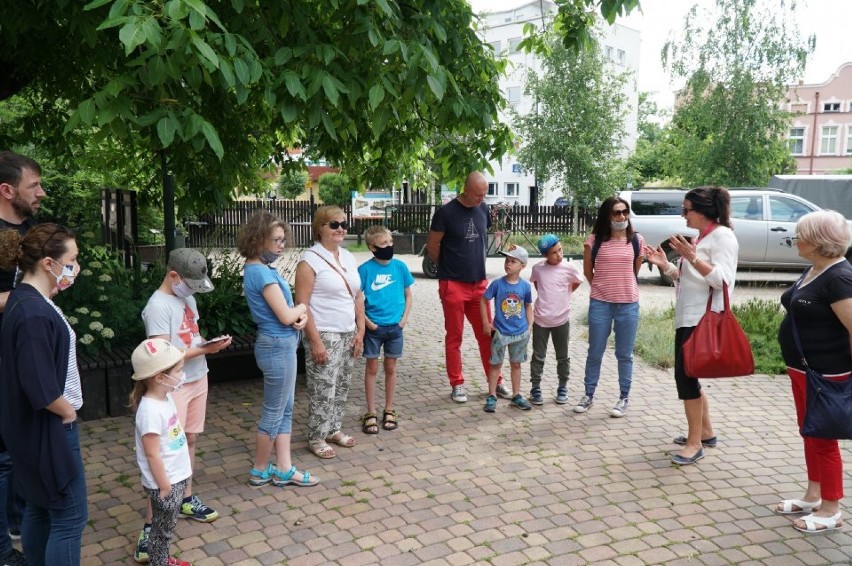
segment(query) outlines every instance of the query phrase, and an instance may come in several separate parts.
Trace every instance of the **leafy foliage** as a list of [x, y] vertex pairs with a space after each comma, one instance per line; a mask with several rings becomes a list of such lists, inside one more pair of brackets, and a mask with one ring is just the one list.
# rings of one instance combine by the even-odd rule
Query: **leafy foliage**
[[524, 169], [534, 172], [537, 179], [551, 182], [563, 195], [576, 197], [580, 202], [590, 202], [596, 198], [612, 194], [617, 187], [622, 186], [625, 178], [617, 157], [624, 133], [623, 114], [626, 101], [622, 89], [626, 77], [612, 71], [596, 45], [579, 52], [570, 51], [552, 39], [550, 53], [543, 59], [541, 75], [530, 71], [525, 89], [536, 100], [537, 110], [514, 118], [515, 126], [524, 142], [519, 151], [519, 161]]
[[637, 126], [638, 136], [635, 150], [627, 161], [627, 167], [635, 185], [640, 187], [652, 183], [661, 183], [665, 185], [677, 186], [682, 183], [678, 180], [673, 181], [670, 177], [670, 155], [673, 151], [669, 128], [661, 125], [662, 121], [666, 118], [665, 113], [659, 109], [656, 103], [648, 92], [640, 92], [638, 98]]
[[681, 44], [668, 41], [663, 51], [663, 60], [675, 78], [685, 78], [687, 82], [672, 123], [670, 138], [675, 151], [670, 154], [672, 169], [687, 185], [718, 184], [733, 186], [764, 186], [772, 175], [795, 171], [795, 161], [791, 156], [785, 139], [790, 115], [779, 108], [789, 84], [793, 84], [803, 72], [806, 57], [814, 48], [814, 37], [803, 43], [790, 21], [796, 3], [781, 2], [790, 9], [780, 18], [758, 0], [716, 0], [715, 18], [693, 7], [686, 20]]
[[278, 193], [282, 198], [293, 199], [301, 195], [306, 189], [309, 177], [308, 172], [304, 170], [299, 170], [289, 169], [283, 171], [279, 179], [277, 187]]
[[[596, 42], [593, 32], [598, 22], [599, 15], [610, 24], [614, 23], [616, 18], [630, 13], [633, 9], [639, 6], [639, 0], [554, 0], [558, 10], [552, 25], [552, 31], [560, 38], [563, 47], [576, 53], [593, 47]], [[541, 54], [548, 53], [551, 43], [542, 35], [537, 33], [534, 27], [530, 25], [524, 29], [526, 37], [521, 43], [519, 47], [528, 51], [533, 49]]]
[[246, 300], [243, 295], [242, 276], [243, 259], [233, 250], [226, 249], [214, 256], [208, 251], [208, 272], [214, 274], [210, 277], [215, 287], [212, 292], [195, 295], [199, 311], [199, 326], [201, 335], [208, 338], [224, 334], [244, 335], [254, 331], [256, 326], [251, 317]]
[[421, 160], [427, 152], [444, 178], [462, 178], [469, 170], [485, 168], [489, 159], [498, 159], [513, 146], [509, 129], [497, 119], [504, 104], [497, 82], [506, 62], [496, 60], [471, 27], [473, 15], [466, 0], [398, 0], [306, 2], [298, 0], [212, 2], [203, 0], [93, 0], [87, 3], [50, 0], [33, 3], [11, 2], [4, 7], [4, 24], [0, 42], [0, 99], [19, 94], [30, 106], [19, 127], [33, 143], [46, 145], [69, 160], [92, 140], [96, 144], [117, 145], [124, 158], [117, 166], [142, 176], [145, 186], [158, 187], [160, 155], [165, 155], [176, 179], [178, 206], [188, 211], [219, 209], [232, 198], [234, 186], [257, 192], [264, 187], [259, 168], [286, 160], [286, 147], [298, 144], [340, 166], [362, 185], [391, 186], [406, 173], [401, 168]]
[[336, 205], [342, 207], [351, 202], [351, 191], [357, 188], [346, 174], [330, 173], [324, 173], [318, 178], [319, 188], [319, 196], [323, 203], [329, 205]]

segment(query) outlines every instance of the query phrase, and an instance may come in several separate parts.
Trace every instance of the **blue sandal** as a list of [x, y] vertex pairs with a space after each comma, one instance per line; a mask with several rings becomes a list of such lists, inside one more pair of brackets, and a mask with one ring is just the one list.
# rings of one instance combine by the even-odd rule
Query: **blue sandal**
[[[310, 471], [298, 472], [295, 466], [292, 466], [287, 472], [282, 472], [276, 468], [271, 472], [272, 476], [271, 480], [274, 486], [283, 487], [289, 485], [293, 485], [303, 487], [314, 486], [319, 483], [319, 479], [311, 476]], [[301, 473], [302, 477], [300, 481], [293, 478], [296, 473]]]
[[253, 487], [259, 487], [267, 484], [273, 481], [273, 477], [272, 476], [273, 472], [278, 470], [269, 462], [267, 466], [264, 470], [259, 470], [252, 468], [250, 470], [250, 475], [249, 484]]

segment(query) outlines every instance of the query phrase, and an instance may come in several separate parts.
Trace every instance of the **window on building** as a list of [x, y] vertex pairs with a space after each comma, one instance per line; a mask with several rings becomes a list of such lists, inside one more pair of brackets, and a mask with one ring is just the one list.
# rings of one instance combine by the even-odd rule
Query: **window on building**
[[489, 182], [488, 185], [487, 192], [486, 196], [497, 196], [498, 194], [498, 183], [494, 182]]
[[790, 150], [793, 155], [800, 155], [804, 154], [804, 150], [805, 128], [801, 127], [794, 127], [789, 130], [788, 141]]
[[505, 188], [506, 189], [505, 194], [506, 197], [515, 197], [519, 196], [519, 183], [506, 183]]
[[513, 106], [517, 105], [520, 101], [521, 97], [521, 87], [517, 86], [508, 87], [507, 92], [507, 101]]
[[513, 38], [508, 39], [508, 49], [510, 53], [514, 53], [518, 52], [518, 46], [521, 41], [521, 37], [517, 37]]
[[624, 50], [619, 49], [618, 51], [617, 49], [617, 59], [618, 63], [623, 65], [625, 62], [625, 58], [626, 54]]
[[605, 58], [611, 61], [613, 60], [613, 48], [609, 46], [605, 46]]
[[499, 54], [501, 50], [501, 42], [500, 40], [497, 40], [490, 42], [490, 44], [495, 54]]
[[846, 126], [847, 133], [846, 146], [846, 155], [852, 154], [852, 124]]
[[837, 148], [838, 126], [823, 126], [822, 130], [820, 148], [820, 154], [837, 154]]
[[840, 102], [826, 102], [828, 103], [824, 103], [823, 110], [825, 112], [840, 112]]

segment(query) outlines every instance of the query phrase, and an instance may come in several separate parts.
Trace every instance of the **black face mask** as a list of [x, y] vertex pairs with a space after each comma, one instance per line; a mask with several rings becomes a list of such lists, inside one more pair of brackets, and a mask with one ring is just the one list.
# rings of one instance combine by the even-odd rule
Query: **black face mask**
[[382, 248], [377, 248], [372, 252], [375, 258], [382, 260], [389, 260], [393, 258], [394, 252], [393, 245]]

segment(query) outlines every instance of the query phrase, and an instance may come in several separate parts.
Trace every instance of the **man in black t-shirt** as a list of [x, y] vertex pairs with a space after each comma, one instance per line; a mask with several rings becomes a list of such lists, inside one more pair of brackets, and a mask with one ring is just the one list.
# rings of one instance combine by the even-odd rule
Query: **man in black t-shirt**
[[[8, 151], [1, 151], [0, 156], [0, 229], [15, 229], [23, 236], [35, 223], [34, 216], [38, 212], [41, 201], [46, 195], [41, 183], [41, 168], [36, 161], [28, 157]], [[0, 438], [0, 563], [14, 566], [27, 564], [24, 558], [17, 550], [12, 548], [9, 529], [17, 530], [16, 525], [11, 525], [7, 513], [7, 502], [11, 496], [12, 482], [12, 462], [4, 444]], [[2, 313], [11, 290], [15, 287], [18, 276], [16, 270], [8, 271], [0, 269], [0, 324], [2, 324]]]
[[[480, 172], [472, 172], [466, 179], [463, 192], [454, 199], [437, 210], [432, 219], [427, 244], [427, 251], [432, 261], [438, 266], [439, 294], [445, 318], [445, 353], [447, 373], [452, 390], [451, 397], [454, 401], [462, 403], [467, 401], [462, 370], [461, 348], [465, 317], [469, 321], [476, 337], [486, 380], [490, 365], [491, 337], [483, 333], [480, 301], [487, 287], [486, 269], [487, 231], [491, 224], [489, 210], [484, 201], [487, 190], [487, 180]], [[509, 398], [511, 394], [500, 381], [496, 392], [503, 398]]]

